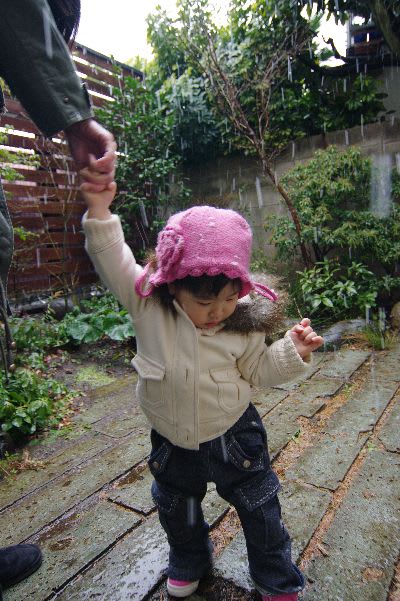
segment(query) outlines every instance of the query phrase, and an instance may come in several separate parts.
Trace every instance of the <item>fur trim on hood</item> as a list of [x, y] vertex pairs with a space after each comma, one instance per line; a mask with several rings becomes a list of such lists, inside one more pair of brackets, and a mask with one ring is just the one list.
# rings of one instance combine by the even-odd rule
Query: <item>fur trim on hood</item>
[[284, 302], [280, 299], [277, 301], [273, 302], [262, 296], [254, 293], [252, 293], [239, 300], [236, 308], [234, 312], [225, 322], [224, 330], [239, 333], [263, 332], [267, 335], [270, 336], [279, 331], [284, 327]]

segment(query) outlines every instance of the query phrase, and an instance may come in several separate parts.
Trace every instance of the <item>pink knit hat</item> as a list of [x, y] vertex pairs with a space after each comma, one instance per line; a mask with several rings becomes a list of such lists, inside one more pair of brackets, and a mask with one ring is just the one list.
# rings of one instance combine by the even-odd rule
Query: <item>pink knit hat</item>
[[217, 275], [222, 273], [231, 279], [239, 278], [242, 284], [239, 299], [253, 290], [274, 301], [278, 296], [267, 287], [252, 281], [249, 274], [249, 268], [252, 240], [251, 230], [246, 220], [235, 211], [207, 206], [196, 206], [170, 217], [166, 225], [159, 234], [156, 248], [157, 270], [149, 275], [150, 264], [147, 264], [144, 270], [137, 280], [135, 286], [136, 293], [143, 298], [151, 295], [155, 286], [170, 283], [188, 276]]

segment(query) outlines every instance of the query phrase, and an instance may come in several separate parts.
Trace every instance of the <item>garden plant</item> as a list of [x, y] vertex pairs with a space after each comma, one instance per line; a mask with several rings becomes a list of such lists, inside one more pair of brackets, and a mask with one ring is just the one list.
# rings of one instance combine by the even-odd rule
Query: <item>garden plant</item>
[[60, 321], [56, 320], [50, 311], [41, 316], [31, 316], [15, 317], [10, 319], [11, 330], [18, 352], [15, 357], [16, 365], [15, 371], [10, 375], [7, 383], [5, 375], [0, 374], [0, 421], [3, 431], [8, 432], [17, 440], [21, 436], [31, 435], [57, 425], [68, 412], [70, 401], [77, 394], [61, 382], [45, 373], [48, 369], [47, 358], [53, 351], [61, 350], [65, 353], [71, 352], [82, 343], [94, 343], [105, 337], [114, 341], [124, 341], [135, 336], [132, 322], [126, 311], [122, 309], [111, 295], [102, 291], [102, 295], [95, 296], [91, 299], [82, 301], [80, 305], [75, 307]]
[[[398, 298], [400, 291], [400, 178], [396, 168], [392, 172], [392, 205], [389, 214], [384, 216], [374, 213], [370, 205], [370, 193], [373, 168], [371, 161], [355, 147], [343, 151], [331, 146], [325, 150], [316, 152], [313, 158], [305, 164], [299, 164], [284, 176], [283, 181], [291, 196], [301, 219], [303, 243], [309, 248], [315, 262], [311, 268], [298, 272], [298, 278], [292, 286], [292, 293], [298, 305], [321, 317], [328, 317], [332, 320], [368, 315], [369, 310], [377, 312], [378, 307], [389, 307], [394, 298]], [[270, 218], [265, 228], [272, 233], [272, 241], [276, 245], [279, 259], [288, 260], [297, 254], [298, 242], [291, 220], [285, 216]]]

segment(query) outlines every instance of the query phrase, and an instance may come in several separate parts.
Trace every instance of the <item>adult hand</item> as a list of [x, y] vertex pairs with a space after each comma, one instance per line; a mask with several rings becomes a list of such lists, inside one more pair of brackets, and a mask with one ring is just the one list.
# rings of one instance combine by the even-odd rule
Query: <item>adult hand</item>
[[98, 123], [98, 122], [91, 118], [86, 120], [78, 122], [65, 129], [65, 132], [69, 145], [72, 156], [84, 182], [90, 183], [92, 192], [100, 191], [114, 180], [116, 164], [116, 143], [112, 134]]

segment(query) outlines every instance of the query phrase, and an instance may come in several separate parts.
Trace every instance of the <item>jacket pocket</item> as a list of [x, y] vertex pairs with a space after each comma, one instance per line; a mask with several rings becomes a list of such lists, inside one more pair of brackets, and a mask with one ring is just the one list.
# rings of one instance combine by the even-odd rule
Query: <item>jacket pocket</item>
[[165, 402], [165, 367], [158, 363], [142, 355], [136, 355], [132, 362], [132, 364], [138, 373], [139, 377], [137, 387], [137, 395], [140, 402], [145, 401], [149, 407], [157, 407], [163, 405]]
[[222, 368], [215, 368], [210, 370], [211, 379], [216, 383], [218, 390], [218, 402], [221, 409], [227, 413], [236, 413], [241, 405], [243, 405], [249, 401], [250, 393], [250, 388], [248, 383], [242, 379], [240, 371], [235, 367], [230, 366]]

